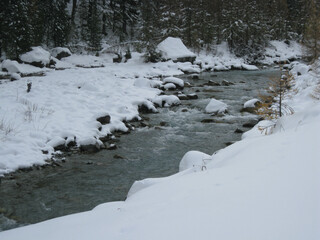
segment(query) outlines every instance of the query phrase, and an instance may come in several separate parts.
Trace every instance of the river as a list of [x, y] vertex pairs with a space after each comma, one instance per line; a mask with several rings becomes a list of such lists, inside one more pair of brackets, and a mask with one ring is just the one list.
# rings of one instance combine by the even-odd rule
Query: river
[[[127, 192], [134, 181], [146, 178], [167, 176], [177, 172], [180, 160], [187, 151], [196, 150], [211, 154], [220, 149], [226, 147], [226, 143], [241, 140], [241, 134], [235, 133], [235, 129], [249, 130], [241, 126], [246, 122], [258, 117], [254, 115], [240, 112], [244, 102], [258, 96], [260, 91], [266, 88], [270, 77], [279, 75], [279, 70], [266, 69], [259, 71], [233, 71], [201, 74], [199, 79], [193, 79], [189, 76], [183, 76], [184, 80], [190, 82], [192, 86], [184, 89], [183, 93], [196, 93], [199, 98], [195, 100], [188, 100], [182, 101], [182, 105], [170, 108], [160, 108], [158, 114], [149, 114], [142, 116], [150, 119], [146, 122], [151, 126], [137, 129], [129, 134], [121, 135], [117, 144], [118, 149], [110, 151], [104, 150], [94, 154], [76, 154], [66, 157], [66, 161], [60, 164], [61, 166], [49, 167], [28, 172], [17, 172], [10, 177], [3, 178], [0, 185], [0, 231], [42, 221], [56, 217], [92, 209], [97, 205], [105, 202], [125, 200]], [[211, 97], [215, 98], [228, 104], [228, 112], [225, 116], [215, 117], [203, 112]], [[226, 80], [235, 84], [228, 86], [202, 86], [210, 80], [218, 82]], [[215, 119], [214, 123], [202, 123], [202, 119]]]

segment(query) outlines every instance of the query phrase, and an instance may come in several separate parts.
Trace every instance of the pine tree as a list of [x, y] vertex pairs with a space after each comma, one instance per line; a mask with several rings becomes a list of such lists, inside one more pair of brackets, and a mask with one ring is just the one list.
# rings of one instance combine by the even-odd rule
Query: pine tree
[[54, 46], [63, 46], [67, 43], [70, 26], [69, 17], [66, 9], [67, 5], [65, 0], [55, 0], [53, 6], [52, 11], [51, 30], [52, 38]]
[[309, 9], [309, 17], [307, 21], [304, 37], [304, 44], [307, 50], [307, 54], [309, 58], [310, 56], [310, 61], [314, 62], [313, 61], [319, 58], [320, 54], [320, 10], [319, 6], [316, 2], [315, 0], [310, 0], [308, 5]]
[[12, 58], [17, 59], [21, 53], [28, 51], [30, 49], [32, 36], [31, 35], [31, 27], [28, 16], [29, 0], [24, 0], [18, 1], [8, 0], [6, 10], [3, 15], [2, 30], [2, 48], [6, 53], [8, 57]]

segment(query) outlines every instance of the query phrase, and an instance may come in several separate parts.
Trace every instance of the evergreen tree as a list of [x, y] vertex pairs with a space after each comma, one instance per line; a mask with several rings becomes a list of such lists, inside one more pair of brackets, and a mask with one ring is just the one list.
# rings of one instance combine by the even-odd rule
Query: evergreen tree
[[319, 58], [320, 54], [320, 7], [315, 0], [309, 0], [308, 8], [309, 10], [309, 16], [306, 25], [305, 33], [304, 38], [304, 43], [307, 49], [307, 54], [310, 58], [311, 62]]
[[18, 1], [10, 0], [5, 3], [7, 4], [5, 12], [2, 15], [3, 20], [1, 26], [2, 34], [2, 47], [7, 56], [11, 58], [17, 59], [21, 53], [28, 51], [30, 49], [32, 36], [31, 35], [31, 27], [28, 16], [29, 0], [24, 0]]

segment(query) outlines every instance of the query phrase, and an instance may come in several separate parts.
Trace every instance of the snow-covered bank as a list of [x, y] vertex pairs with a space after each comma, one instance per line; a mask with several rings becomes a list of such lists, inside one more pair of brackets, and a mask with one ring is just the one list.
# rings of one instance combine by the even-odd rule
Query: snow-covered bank
[[[155, 109], [154, 104], [160, 102], [167, 106], [178, 103], [179, 99], [175, 96], [158, 98], [160, 90], [156, 88], [165, 85], [158, 76], [170, 76], [183, 74], [180, 70], [181, 64], [171, 62], [152, 64], [144, 64], [141, 55], [137, 55], [127, 63], [113, 64], [111, 58], [107, 56], [98, 59], [106, 66], [102, 68], [78, 68], [74, 66], [80, 63], [91, 64], [90, 58], [75, 55], [62, 61], [61, 65], [69, 65], [73, 68], [58, 71], [46, 69], [46, 77], [27, 77], [17, 81], [0, 84], [0, 175], [13, 171], [19, 168], [32, 166], [34, 164], [44, 164], [46, 159], [50, 158], [56, 146], [74, 141], [75, 136], [77, 144], [102, 144], [99, 138], [107, 135], [115, 130], [128, 131], [122, 120], [128, 121], [134, 118], [139, 118], [138, 108], [141, 104]], [[102, 125], [96, 119], [108, 115], [112, 118], [110, 124]], [[27, 83], [31, 83], [31, 91], [27, 93]], [[36, 68], [30, 65], [30, 69]]]
[[[315, 240], [320, 238], [320, 164], [318, 159], [320, 155], [318, 145], [320, 141], [320, 102], [311, 96], [319, 80], [312, 72], [302, 71], [306, 66], [297, 64], [292, 71], [297, 79], [291, 97], [285, 100], [297, 112], [293, 115], [284, 117], [279, 120], [272, 134], [251, 136], [224, 149], [213, 155], [210, 162], [208, 155], [194, 154], [202, 159], [195, 158], [194, 164], [188, 159], [187, 169], [181, 168], [181, 172], [168, 178], [149, 180], [137, 187], [125, 202], [106, 203], [97, 207], [91, 211], [55, 219], [34, 225], [0, 233], [0, 238], [7, 239], [137, 239], [286, 239], [306, 239]], [[205, 163], [205, 167], [198, 166]]]

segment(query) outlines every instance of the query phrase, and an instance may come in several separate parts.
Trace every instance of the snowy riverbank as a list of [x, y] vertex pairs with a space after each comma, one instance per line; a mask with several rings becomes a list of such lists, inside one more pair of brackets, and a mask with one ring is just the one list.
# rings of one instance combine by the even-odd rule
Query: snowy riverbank
[[54, 219], [41, 223], [0, 233], [0, 239], [120, 239], [229, 239], [298, 239], [306, 239], [315, 240], [320, 238], [320, 180], [319, 145], [320, 139], [320, 105], [315, 88], [320, 83], [316, 69], [302, 64], [296, 64], [291, 71], [295, 77], [295, 85], [285, 101], [295, 110], [295, 114], [283, 117], [278, 120], [272, 134], [268, 135], [257, 134], [256, 128], [241, 141], [221, 150], [211, 157], [203, 154], [189, 154], [182, 162], [196, 165], [186, 169], [184, 163], [180, 173], [161, 179], [147, 179], [134, 184], [127, 201], [102, 204], [91, 211]]

